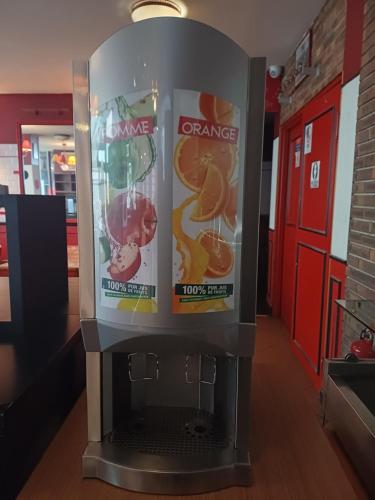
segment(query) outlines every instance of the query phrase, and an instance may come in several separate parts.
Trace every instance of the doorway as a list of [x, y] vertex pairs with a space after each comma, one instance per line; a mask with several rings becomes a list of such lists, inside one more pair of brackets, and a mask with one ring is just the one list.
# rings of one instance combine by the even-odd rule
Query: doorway
[[21, 190], [26, 194], [35, 195], [48, 195], [64, 197], [65, 201], [66, 215], [68, 270], [68, 275], [72, 277], [78, 276], [79, 270], [78, 240], [77, 229], [76, 175], [76, 161], [73, 125], [63, 124], [21, 124], [20, 129], [20, 141], [19, 145], [22, 162]]
[[73, 127], [72, 125], [21, 125], [21, 135], [22, 161], [24, 190], [25, 194], [52, 195], [64, 196], [66, 208], [67, 217], [76, 217], [76, 160]]

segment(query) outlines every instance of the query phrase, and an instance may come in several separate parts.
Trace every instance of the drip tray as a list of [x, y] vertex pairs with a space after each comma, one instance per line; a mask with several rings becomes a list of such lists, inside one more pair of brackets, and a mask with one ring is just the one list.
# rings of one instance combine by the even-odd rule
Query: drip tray
[[227, 447], [229, 443], [222, 425], [208, 412], [191, 408], [147, 407], [143, 410], [132, 414], [109, 435], [109, 442], [120, 444], [127, 449], [151, 455], [175, 455], [179, 456], [200, 455], [223, 450]]

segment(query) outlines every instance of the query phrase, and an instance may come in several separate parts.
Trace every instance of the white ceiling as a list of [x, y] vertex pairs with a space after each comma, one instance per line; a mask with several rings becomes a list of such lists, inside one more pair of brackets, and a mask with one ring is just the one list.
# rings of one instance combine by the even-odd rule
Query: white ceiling
[[[75, 59], [87, 59], [101, 42], [122, 26], [130, 23], [129, 6], [133, 0], [0, 0], [0, 93], [57, 93], [72, 92], [71, 62]], [[299, 39], [317, 15], [325, 0], [185, 0], [188, 10], [187, 17], [206, 23], [220, 30], [232, 38], [252, 56], [267, 56], [269, 64], [281, 64], [285, 63]]]
[[[62, 150], [66, 150], [70, 151], [74, 150], [73, 126], [63, 125], [21, 125], [22, 134], [34, 134], [39, 136], [39, 147], [40, 151]], [[67, 139], [56, 138], [55, 135], [66, 135]]]

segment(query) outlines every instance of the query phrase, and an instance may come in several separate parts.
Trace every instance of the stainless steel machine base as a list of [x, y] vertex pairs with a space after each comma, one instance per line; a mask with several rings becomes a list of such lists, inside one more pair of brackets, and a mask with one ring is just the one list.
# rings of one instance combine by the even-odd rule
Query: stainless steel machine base
[[134, 491], [158, 494], [193, 494], [216, 490], [232, 486], [248, 486], [251, 481], [251, 467], [248, 455], [241, 457], [239, 453], [232, 449], [226, 449], [219, 453], [208, 453], [200, 455], [181, 456], [171, 455], [155, 455], [140, 453], [134, 449], [126, 448], [118, 443], [111, 443], [107, 437], [102, 443], [89, 442], [83, 457], [83, 476], [87, 478], [97, 478], [119, 487]]

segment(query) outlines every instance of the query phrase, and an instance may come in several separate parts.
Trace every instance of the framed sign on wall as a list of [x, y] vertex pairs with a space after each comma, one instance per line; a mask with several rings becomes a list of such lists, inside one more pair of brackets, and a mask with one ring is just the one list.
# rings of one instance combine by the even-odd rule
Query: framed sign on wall
[[303, 69], [311, 66], [311, 55], [312, 37], [312, 33], [310, 29], [303, 37], [296, 49], [295, 56], [295, 88], [306, 78], [307, 74]]

